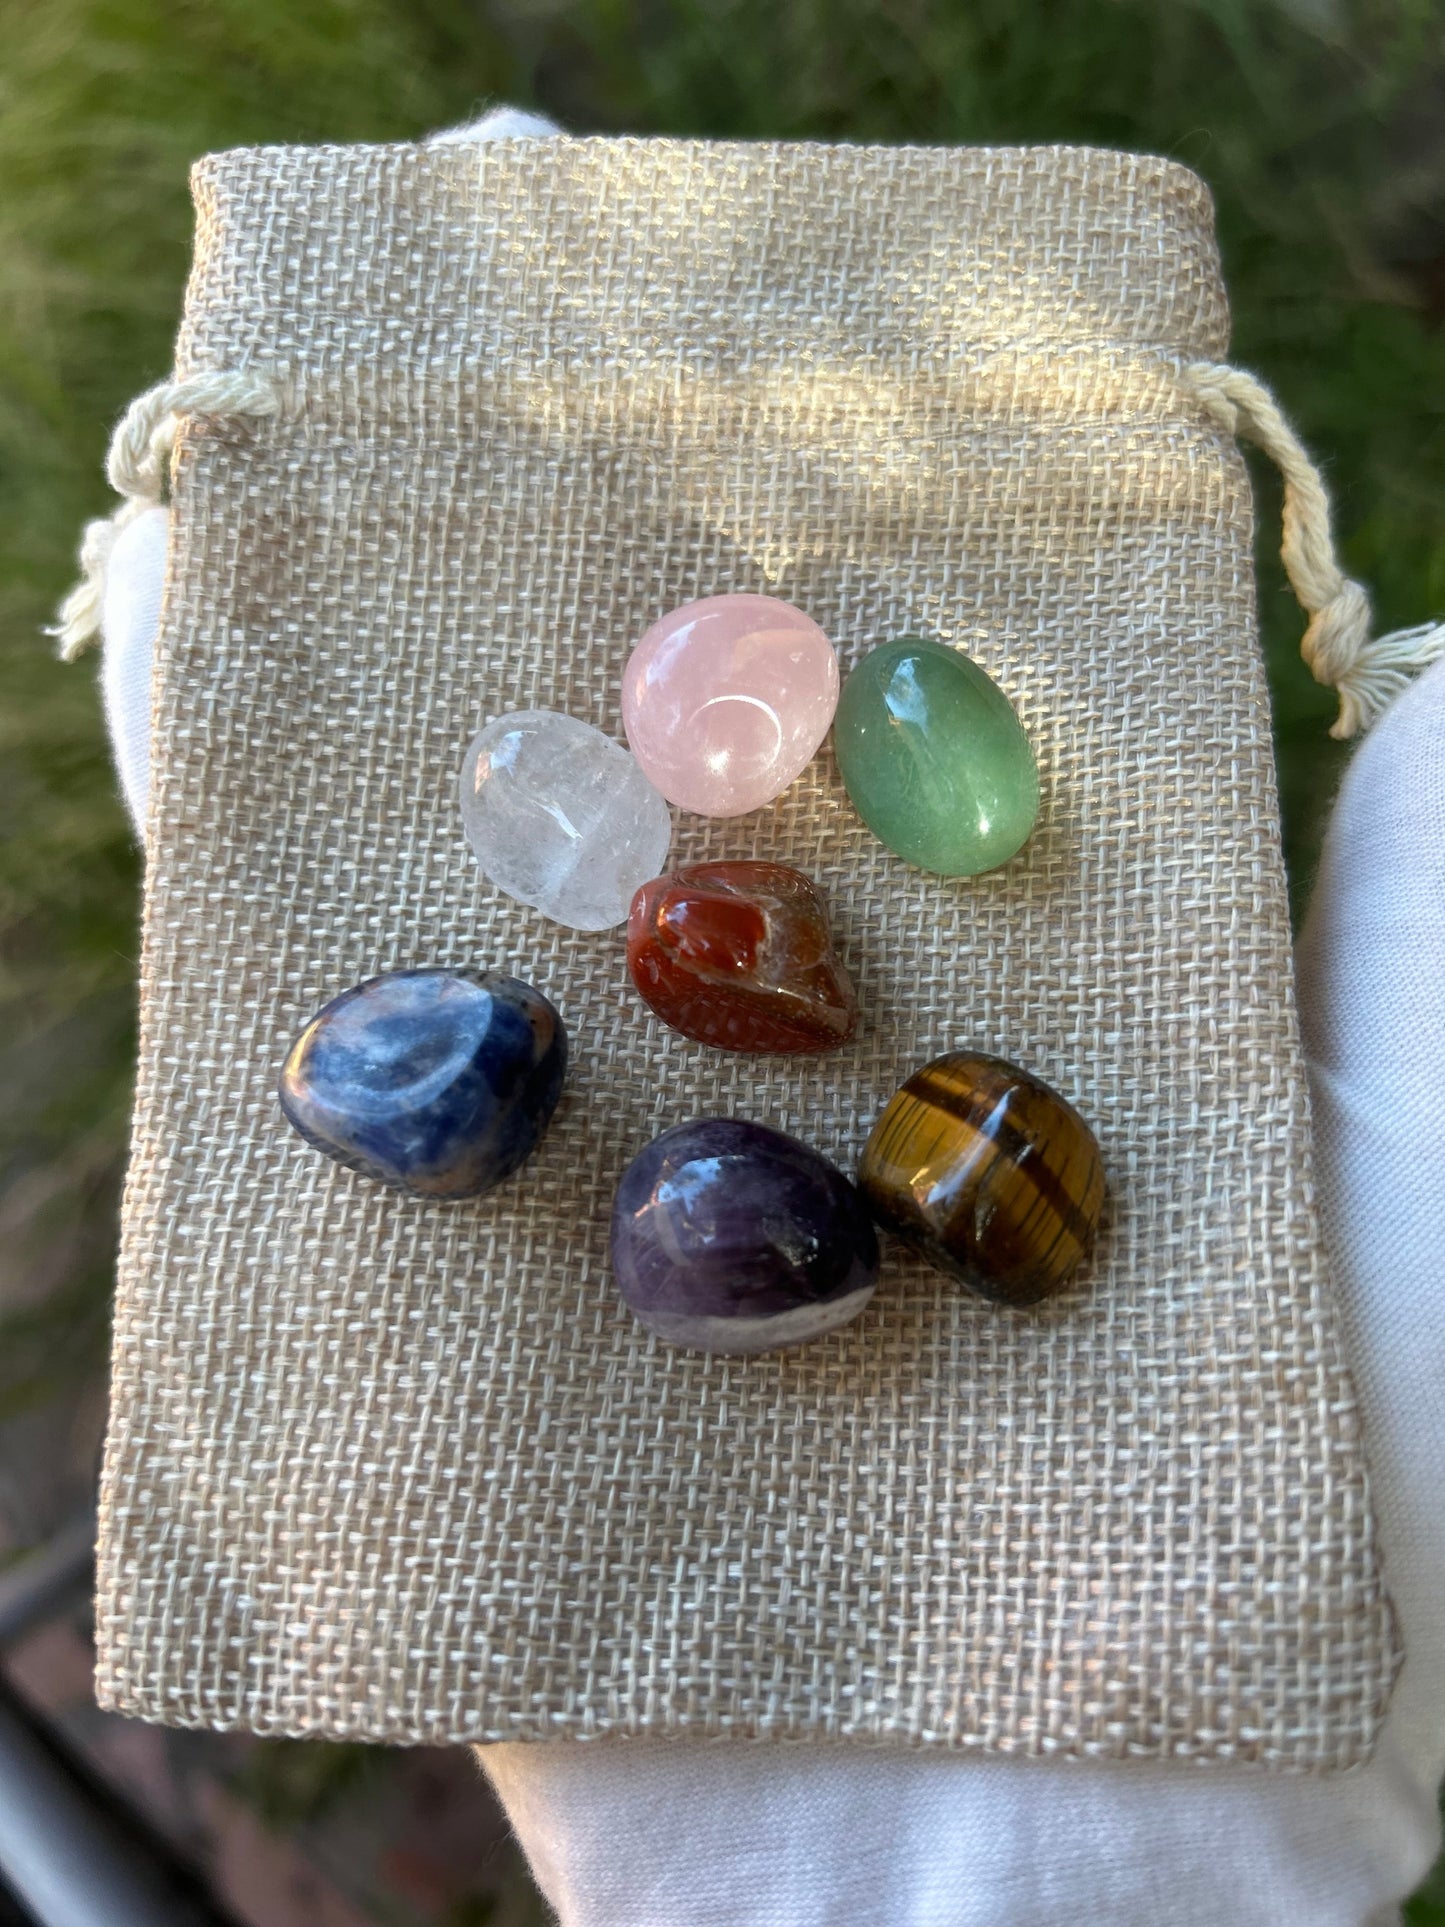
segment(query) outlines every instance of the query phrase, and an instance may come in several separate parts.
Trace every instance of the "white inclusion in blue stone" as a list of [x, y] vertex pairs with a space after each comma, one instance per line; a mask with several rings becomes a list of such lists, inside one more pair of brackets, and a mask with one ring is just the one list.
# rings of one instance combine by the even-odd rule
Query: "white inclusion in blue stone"
[[519, 980], [485, 972], [423, 969], [389, 973], [352, 988], [324, 1007], [305, 1027], [287, 1055], [277, 1091], [283, 1114], [309, 1144], [347, 1167], [392, 1187], [435, 1198], [473, 1197], [491, 1189], [524, 1162], [546, 1129], [561, 1093], [567, 1058], [566, 1035], [558, 1012], [542, 994]]

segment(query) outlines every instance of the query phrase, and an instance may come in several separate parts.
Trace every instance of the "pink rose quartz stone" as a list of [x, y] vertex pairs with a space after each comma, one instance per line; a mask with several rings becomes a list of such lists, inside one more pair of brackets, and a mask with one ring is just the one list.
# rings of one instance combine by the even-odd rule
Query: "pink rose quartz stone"
[[754, 594], [727, 594], [687, 603], [656, 622], [638, 642], [625, 667], [622, 691], [623, 720], [631, 752], [653, 786], [678, 807], [711, 817], [730, 817], [753, 811], [778, 797], [801, 774], [828, 732], [839, 697], [839, 668], [834, 648], [814, 620], [781, 600]]

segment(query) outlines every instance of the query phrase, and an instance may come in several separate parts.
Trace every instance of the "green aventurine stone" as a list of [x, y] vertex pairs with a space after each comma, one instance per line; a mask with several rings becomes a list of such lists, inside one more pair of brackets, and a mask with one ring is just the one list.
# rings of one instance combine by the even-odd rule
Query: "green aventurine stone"
[[889, 849], [920, 868], [948, 876], [972, 875], [998, 867], [1019, 851], [1033, 827], [1039, 806], [1039, 777], [1030, 744], [1006, 695], [978, 665], [962, 653], [932, 640], [906, 638], [874, 648], [851, 672], [841, 694], [834, 725], [835, 746], [844, 783], [863, 821]]

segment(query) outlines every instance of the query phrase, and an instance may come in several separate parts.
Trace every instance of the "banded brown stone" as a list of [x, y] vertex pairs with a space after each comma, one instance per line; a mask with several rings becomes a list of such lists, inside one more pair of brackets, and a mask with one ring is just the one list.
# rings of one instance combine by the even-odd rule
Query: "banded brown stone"
[[1036, 1303], [1060, 1291], [1085, 1257], [1097, 1227], [1106, 1188], [1101, 1154], [1094, 1134], [1071, 1104], [1036, 1076], [1000, 1058], [976, 1052], [953, 1052], [937, 1058], [915, 1073], [891, 1099], [871, 1132], [859, 1165], [859, 1187], [875, 1219], [918, 1249], [930, 1262], [995, 1302], [1020, 1308]]

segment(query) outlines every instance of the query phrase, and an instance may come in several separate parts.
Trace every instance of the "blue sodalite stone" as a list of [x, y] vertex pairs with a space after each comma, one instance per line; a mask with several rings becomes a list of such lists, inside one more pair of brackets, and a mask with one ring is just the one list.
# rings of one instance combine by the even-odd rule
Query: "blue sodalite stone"
[[430, 1198], [460, 1198], [483, 1194], [507, 1177], [529, 1156], [545, 1130], [561, 1094], [568, 1052], [561, 1016], [542, 994], [522, 981], [490, 972], [428, 968], [392, 972], [348, 989], [314, 1016], [293, 1043], [282, 1068], [277, 1095], [286, 1118], [309, 1144], [349, 1168], [389, 1186]]
[[618, 1185], [612, 1223], [612, 1263], [621, 1296], [643, 1324], [671, 1342], [715, 1352], [750, 1353], [803, 1342], [841, 1325], [862, 1310], [876, 1288], [879, 1258], [876, 1234], [858, 1193], [843, 1173], [809, 1147], [768, 1127], [735, 1119], [705, 1119], [666, 1131], [634, 1159]]

